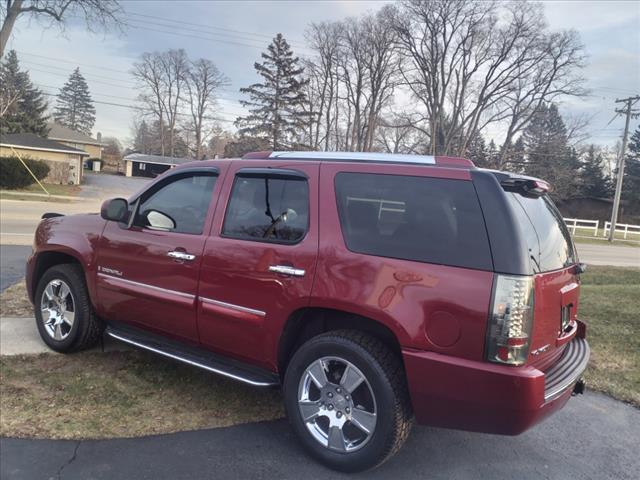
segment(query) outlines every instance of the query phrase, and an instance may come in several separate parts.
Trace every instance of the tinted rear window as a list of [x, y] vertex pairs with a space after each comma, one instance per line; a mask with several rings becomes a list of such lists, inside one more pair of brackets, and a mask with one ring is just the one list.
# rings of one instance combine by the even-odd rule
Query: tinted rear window
[[409, 176], [353, 173], [339, 173], [335, 179], [338, 208], [343, 234], [347, 247], [355, 252], [379, 256], [479, 269], [492, 270], [492, 261], [484, 221], [473, 183], [468, 181]]
[[530, 258], [534, 272], [544, 272], [561, 269], [575, 263], [576, 259], [572, 241], [568, 230], [560, 213], [550, 199], [546, 196], [535, 198], [525, 197], [517, 193], [507, 192], [507, 197], [517, 218], [529, 250]]

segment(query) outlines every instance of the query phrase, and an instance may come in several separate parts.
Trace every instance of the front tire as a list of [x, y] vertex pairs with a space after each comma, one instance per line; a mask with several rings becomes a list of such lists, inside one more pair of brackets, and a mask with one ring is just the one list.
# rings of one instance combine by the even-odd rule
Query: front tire
[[330, 332], [313, 338], [301, 346], [294, 355], [287, 368], [284, 381], [284, 395], [286, 412], [294, 430], [309, 453], [330, 468], [345, 472], [358, 472], [378, 466], [395, 454], [404, 443], [409, 434], [412, 423], [412, 415], [404, 371], [399, 358], [390, 349], [377, 339], [360, 332], [347, 330]]
[[49, 268], [39, 280], [34, 299], [34, 308], [37, 327], [43, 341], [52, 349], [58, 352], [65, 353], [87, 349], [93, 347], [102, 335], [104, 328], [102, 321], [95, 315], [89, 297], [82, 268], [78, 265], [72, 264], [61, 264]]

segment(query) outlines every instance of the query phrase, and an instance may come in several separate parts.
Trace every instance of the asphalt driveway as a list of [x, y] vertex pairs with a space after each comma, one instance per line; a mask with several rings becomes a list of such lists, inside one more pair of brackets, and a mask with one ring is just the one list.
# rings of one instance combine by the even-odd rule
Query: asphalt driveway
[[0, 292], [22, 279], [25, 275], [25, 269], [26, 261], [31, 252], [31, 247], [20, 245], [0, 245]]
[[416, 428], [402, 451], [379, 469], [359, 475], [345, 476], [324, 468], [305, 455], [284, 420], [225, 428], [132, 439], [71, 441], [0, 439], [0, 477], [4, 479], [112, 479], [117, 478], [154, 479], [298, 479], [381, 478], [410, 479], [598, 479], [638, 479], [640, 472], [640, 410], [597, 393], [588, 393], [572, 399], [564, 409], [540, 425], [518, 437], [507, 437], [422, 427]]

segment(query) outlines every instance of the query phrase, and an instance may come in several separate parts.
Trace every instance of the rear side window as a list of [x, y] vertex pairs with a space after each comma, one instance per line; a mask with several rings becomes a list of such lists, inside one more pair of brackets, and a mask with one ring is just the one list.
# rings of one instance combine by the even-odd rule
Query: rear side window
[[393, 175], [350, 173], [337, 174], [335, 181], [338, 208], [345, 243], [351, 251], [378, 256], [478, 269], [492, 270], [492, 262], [484, 220], [472, 182], [468, 181], [435, 178]]
[[533, 271], [537, 273], [557, 270], [572, 265], [577, 261], [570, 234], [560, 213], [550, 199], [546, 196], [534, 198], [528, 197], [512, 192], [506, 192], [507, 197], [516, 216], [529, 250]]
[[234, 183], [223, 227], [223, 235], [228, 237], [269, 242], [288, 243], [296, 243], [304, 237], [308, 228], [309, 218], [309, 212], [308, 185], [305, 179], [271, 177], [267, 176], [260, 177], [256, 176], [247, 177], [237, 176]]

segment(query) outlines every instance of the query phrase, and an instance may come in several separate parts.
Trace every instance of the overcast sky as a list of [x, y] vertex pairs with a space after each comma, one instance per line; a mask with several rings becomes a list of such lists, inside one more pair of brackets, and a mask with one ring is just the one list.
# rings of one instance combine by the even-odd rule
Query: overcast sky
[[[18, 20], [8, 46], [17, 51], [23, 68], [28, 69], [35, 84], [48, 94], [55, 94], [75, 67], [79, 66], [90, 87], [94, 100], [123, 106], [96, 104], [97, 118], [94, 133], [100, 131], [105, 136], [117, 136], [125, 145], [131, 134], [131, 125], [134, 112], [125, 106], [135, 104], [136, 93], [129, 69], [142, 52], [183, 47], [191, 58], [203, 57], [212, 60], [231, 79], [231, 84], [221, 94], [219, 115], [228, 120], [221, 125], [233, 131], [232, 122], [242, 110], [237, 101], [240, 96], [238, 89], [257, 80], [253, 65], [274, 35], [281, 31], [299, 56], [311, 53], [304, 49], [304, 32], [309, 23], [343, 18], [378, 9], [383, 2], [367, 1], [200, 1], [132, 1], [124, 3], [128, 25], [124, 33], [90, 34], [79, 24], [71, 24], [63, 35], [55, 28], [47, 29], [25, 17]], [[551, 29], [575, 29], [580, 33], [589, 60], [585, 72], [592, 95], [585, 99], [564, 101], [561, 106], [564, 116], [586, 115], [593, 116], [590, 126], [591, 142], [612, 145], [620, 136], [625, 121], [620, 117], [607, 126], [614, 114], [614, 99], [640, 93], [640, 1], [556, 1], [544, 2], [547, 19]]]

